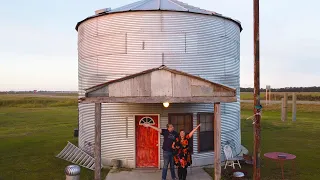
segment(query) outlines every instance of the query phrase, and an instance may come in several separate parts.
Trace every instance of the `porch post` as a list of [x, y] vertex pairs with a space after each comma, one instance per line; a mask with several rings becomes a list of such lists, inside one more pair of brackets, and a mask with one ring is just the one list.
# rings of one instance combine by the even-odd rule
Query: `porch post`
[[95, 161], [94, 176], [95, 180], [101, 180], [101, 103], [95, 103], [95, 138], [94, 155]]
[[221, 118], [220, 102], [216, 102], [218, 103], [214, 103], [214, 167], [215, 171], [214, 174], [215, 180], [220, 180], [221, 178]]

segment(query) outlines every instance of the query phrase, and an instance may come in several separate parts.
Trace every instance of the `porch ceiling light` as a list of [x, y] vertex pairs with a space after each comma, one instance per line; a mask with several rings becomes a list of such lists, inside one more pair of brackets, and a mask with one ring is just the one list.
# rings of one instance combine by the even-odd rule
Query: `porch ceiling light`
[[169, 107], [169, 102], [164, 102], [163, 105], [165, 108]]

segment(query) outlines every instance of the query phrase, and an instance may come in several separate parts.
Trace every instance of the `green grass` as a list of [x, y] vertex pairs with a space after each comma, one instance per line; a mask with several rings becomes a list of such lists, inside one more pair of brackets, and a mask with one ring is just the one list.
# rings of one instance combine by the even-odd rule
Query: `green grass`
[[77, 96], [64, 96], [66, 97], [60, 96], [53, 96], [33, 95], [10, 95], [12, 94], [6, 95], [7, 94], [3, 95], [0, 95], [0, 108], [3, 107], [13, 107], [30, 108], [51, 107], [61, 107], [76, 106], [77, 104]]
[[[264, 108], [261, 124], [261, 156], [262, 160], [261, 175], [262, 179], [273, 180], [281, 179], [281, 173], [280, 168], [277, 168], [276, 164], [269, 161], [268, 166], [266, 166], [267, 161], [263, 156], [264, 153], [277, 151], [291, 153], [297, 156], [296, 163], [296, 177], [292, 176], [291, 169], [291, 163], [289, 162], [285, 164], [285, 179], [314, 180], [319, 179], [320, 171], [318, 164], [320, 160], [320, 105], [298, 105], [297, 122], [291, 122], [291, 114], [289, 111], [288, 122], [282, 122], [278, 105], [275, 105]], [[246, 104], [242, 104], [242, 122], [241, 126], [242, 136], [242, 143], [252, 154], [253, 146], [253, 126], [251, 120], [244, 120], [248, 117], [252, 115], [252, 105]], [[249, 177], [252, 177], [252, 167], [249, 166], [242, 167], [249, 173]], [[213, 169], [206, 169], [212, 176], [213, 173]]]
[[[65, 178], [64, 169], [69, 163], [55, 157], [64, 147], [69, 140], [77, 146], [77, 141], [73, 136], [73, 129], [77, 127], [77, 97], [52, 97], [0, 95], [0, 180], [48, 180], [60, 180]], [[296, 178], [290, 176], [291, 165], [286, 163], [285, 170], [285, 176], [289, 179], [296, 179], [305, 180], [319, 179], [320, 170], [318, 166], [320, 159], [320, 105], [297, 105], [298, 111], [297, 118], [297, 122], [291, 122], [290, 106], [287, 122], [280, 122], [280, 104], [275, 104], [271, 106], [264, 106], [262, 120], [261, 148], [262, 152], [262, 179], [280, 179], [280, 171], [275, 164], [270, 162], [268, 167], [265, 166], [266, 161], [263, 157], [264, 152], [279, 151], [291, 153], [297, 155], [296, 165], [297, 173]], [[253, 135], [252, 120], [244, 120], [252, 114], [252, 105], [242, 103], [242, 122], [241, 126], [242, 134], [242, 144], [248, 148], [251, 154], [253, 147]], [[93, 180], [93, 172], [82, 167], [81, 180]], [[243, 167], [252, 175], [252, 168], [249, 166]], [[108, 170], [103, 170], [103, 176], [106, 176]], [[213, 169], [206, 169], [212, 175]]]
[[[55, 157], [64, 147], [68, 141], [70, 141], [77, 145], [77, 140], [73, 136], [73, 129], [77, 127], [77, 106], [70, 106], [68, 107], [27, 108], [13, 107], [0, 107], [0, 179], [7, 180], [58, 180], [65, 179], [64, 168], [71, 163], [69, 163]], [[81, 179], [88, 180], [93, 180], [93, 172], [82, 167], [81, 172]], [[103, 170], [103, 176], [106, 176], [107, 170]]]

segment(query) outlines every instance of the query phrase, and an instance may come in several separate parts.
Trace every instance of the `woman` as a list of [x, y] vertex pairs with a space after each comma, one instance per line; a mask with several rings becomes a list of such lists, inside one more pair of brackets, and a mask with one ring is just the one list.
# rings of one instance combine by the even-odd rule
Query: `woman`
[[189, 146], [189, 140], [193, 135], [194, 132], [199, 128], [201, 124], [200, 124], [195, 128], [190, 132], [190, 133], [186, 135], [186, 134], [182, 129], [180, 132], [179, 138], [178, 136], [174, 142], [173, 141], [172, 147], [174, 150], [174, 161], [176, 166], [178, 166], [178, 174], [179, 180], [186, 180], [187, 172], [187, 167], [191, 165], [192, 164], [192, 160], [190, 151]]

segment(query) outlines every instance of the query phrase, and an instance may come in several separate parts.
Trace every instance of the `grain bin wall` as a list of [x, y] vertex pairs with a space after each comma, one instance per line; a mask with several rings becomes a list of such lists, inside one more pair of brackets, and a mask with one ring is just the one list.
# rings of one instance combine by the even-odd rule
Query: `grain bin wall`
[[[222, 143], [230, 142], [234, 144], [236, 153], [240, 152], [241, 143], [240, 132], [240, 82], [240, 61], [239, 57], [240, 35], [240, 26], [233, 21], [219, 17], [193, 13], [169, 11], [139, 11], [135, 12], [126, 12], [110, 14], [89, 19], [81, 23], [78, 28], [79, 84], [79, 96], [84, 96], [85, 89], [98, 84], [118, 78], [162, 65], [198, 76], [219, 83], [232, 87], [237, 89], [238, 102], [226, 104], [222, 104]], [[130, 121], [134, 113], [150, 113], [158, 112], [161, 117], [161, 125], [165, 125], [167, 121], [167, 113], [171, 111], [180, 112], [213, 112], [213, 105], [207, 105], [187, 104], [175, 105], [167, 110], [158, 105], [151, 105], [147, 107], [143, 105], [125, 104], [102, 104], [102, 157], [109, 159], [122, 157], [129, 161], [133, 158], [134, 138], [134, 123]], [[94, 106], [89, 104], [80, 104], [79, 109], [79, 146], [85, 149], [85, 142], [94, 142]], [[213, 152], [195, 155], [200, 158], [211, 157]], [[112, 128], [118, 130], [113, 132]]]

